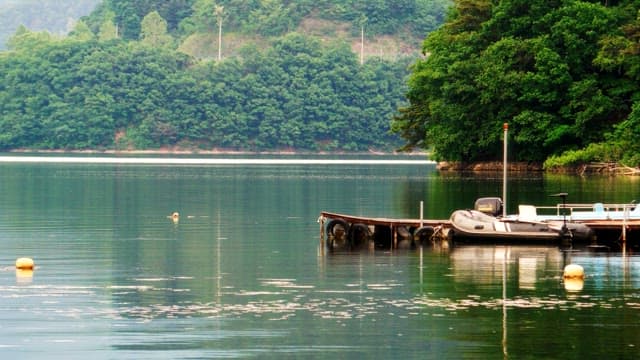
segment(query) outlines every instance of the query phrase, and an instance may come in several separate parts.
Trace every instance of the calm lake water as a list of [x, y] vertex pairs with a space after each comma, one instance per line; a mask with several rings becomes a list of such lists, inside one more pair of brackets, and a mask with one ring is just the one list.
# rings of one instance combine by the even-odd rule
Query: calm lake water
[[[392, 164], [360, 163], [354, 160], [375, 160], [379, 157], [354, 157], [345, 163], [259, 163], [256, 159], [236, 165], [231, 162], [201, 164], [117, 163], [1, 162], [0, 169], [0, 354], [2, 358], [47, 359], [351, 358], [490, 359], [631, 359], [640, 357], [640, 258], [632, 254], [562, 251], [554, 247], [469, 246], [456, 248], [324, 254], [320, 251], [318, 216], [321, 210], [376, 217], [419, 217], [419, 202], [424, 200], [426, 218], [447, 218], [454, 209], [471, 207], [477, 197], [502, 195], [502, 174], [463, 175], [438, 173], [433, 164], [415, 163]], [[629, 202], [640, 195], [638, 178], [579, 177], [533, 174], [509, 179], [508, 209], [520, 203], [551, 205], [558, 201], [547, 195], [566, 190], [572, 202]], [[567, 290], [561, 271], [568, 262], [582, 265], [587, 275], [581, 290]], [[14, 270], [16, 258], [33, 257], [37, 267], [31, 274]], [[181, 213], [178, 223], [169, 218], [173, 211]]]

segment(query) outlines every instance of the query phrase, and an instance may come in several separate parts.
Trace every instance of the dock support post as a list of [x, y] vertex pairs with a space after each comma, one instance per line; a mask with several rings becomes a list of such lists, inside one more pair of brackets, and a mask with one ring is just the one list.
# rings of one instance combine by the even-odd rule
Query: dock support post
[[626, 253], [626, 219], [624, 219], [622, 227], [622, 244], [623, 254]]
[[419, 275], [420, 281], [420, 286], [421, 284], [420, 290], [422, 290], [423, 280], [423, 248], [421, 245], [419, 248], [419, 257], [420, 261], [419, 263], [420, 271], [419, 269], [420, 277]]
[[623, 254], [627, 253], [626, 252], [626, 231], [627, 221], [629, 214], [629, 209], [625, 204], [624, 211], [622, 227], [622, 246]]
[[424, 225], [424, 218], [423, 214], [424, 208], [424, 202], [422, 201], [420, 201], [420, 227], [423, 227]]
[[397, 230], [395, 226], [391, 225], [391, 228], [393, 240], [392, 245], [392, 249], [396, 249], [397, 247]]
[[319, 220], [320, 226], [320, 242], [321, 254], [324, 255], [325, 247], [325, 238], [324, 227], [325, 219], [322, 215]]

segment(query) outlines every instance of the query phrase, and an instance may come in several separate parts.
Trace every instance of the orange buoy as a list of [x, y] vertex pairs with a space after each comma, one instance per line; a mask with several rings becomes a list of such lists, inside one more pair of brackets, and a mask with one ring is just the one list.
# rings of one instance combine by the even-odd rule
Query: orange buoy
[[34, 268], [34, 263], [33, 259], [24, 257], [22, 258], [18, 258], [15, 263], [16, 269], [23, 270], [33, 270]]

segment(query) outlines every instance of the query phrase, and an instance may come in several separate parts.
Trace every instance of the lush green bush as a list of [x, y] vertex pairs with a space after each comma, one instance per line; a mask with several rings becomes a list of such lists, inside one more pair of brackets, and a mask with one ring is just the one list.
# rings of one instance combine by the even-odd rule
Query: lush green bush
[[570, 167], [595, 162], [618, 162], [622, 160], [622, 156], [624, 152], [622, 148], [611, 144], [599, 143], [588, 144], [587, 148], [576, 150], [570, 150], [565, 152], [560, 155], [551, 155], [544, 163], [544, 169], [550, 169], [558, 167]]

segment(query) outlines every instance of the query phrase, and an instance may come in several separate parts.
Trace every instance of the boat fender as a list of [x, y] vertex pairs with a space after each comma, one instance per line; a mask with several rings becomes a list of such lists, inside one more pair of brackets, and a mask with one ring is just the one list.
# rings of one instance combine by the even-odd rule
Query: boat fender
[[415, 241], [421, 244], [423, 244], [431, 240], [431, 238], [435, 231], [433, 227], [431, 226], [423, 226], [416, 229], [413, 236]]
[[406, 240], [404, 239], [409, 240], [412, 238], [412, 234], [406, 226], [400, 226], [396, 228], [396, 231], [399, 239]]
[[329, 235], [334, 236], [336, 235], [334, 231], [336, 230], [336, 226], [340, 224], [340, 226], [346, 235], [347, 231], [348, 233], [349, 227], [348, 223], [344, 220], [340, 218], [335, 218], [337, 219], [332, 219], [327, 223], [326, 228], [326, 233]]
[[371, 232], [368, 226], [361, 223], [357, 223], [352, 225], [349, 229], [348, 234], [348, 239], [352, 247], [358, 246], [366, 242], [371, 236]]

